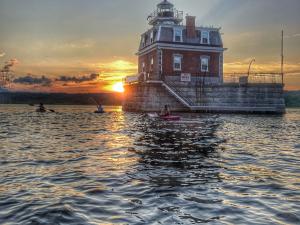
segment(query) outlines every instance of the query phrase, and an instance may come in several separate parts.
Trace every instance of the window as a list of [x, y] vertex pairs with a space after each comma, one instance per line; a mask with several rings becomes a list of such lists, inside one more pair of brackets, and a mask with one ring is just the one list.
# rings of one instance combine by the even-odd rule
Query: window
[[152, 56], [150, 64], [150, 71], [153, 71], [154, 63], [154, 58]]
[[182, 30], [180, 29], [174, 29], [174, 42], [182, 42]]
[[143, 62], [142, 65], [142, 72], [145, 72], [145, 62]]
[[201, 44], [209, 44], [209, 31], [201, 31]]
[[144, 47], [146, 44], [145, 36], [143, 36], [142, 39], [142, 46]]
[[209, 72], [209, 57], [201, 57], [201, 72]]
[[154, 31], [152, 31], [150, 35], [150, 42], [153, 43], [154, 39]]
[[145, 35], [143, 37], [143, 47], [145, 47], [147, 45], [148, 37], [149, 36]]
[[173, 67], [174, 71], [181, 71], [182, 63], [182, 56], [178, 55], [174, 55], [173, 62]]

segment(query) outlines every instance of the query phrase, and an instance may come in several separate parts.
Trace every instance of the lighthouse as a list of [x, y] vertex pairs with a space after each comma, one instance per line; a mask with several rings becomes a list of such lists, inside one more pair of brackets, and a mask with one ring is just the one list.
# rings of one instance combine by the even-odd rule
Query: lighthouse
[[282, 74], [234, 74], [233, 79], [228, 80], [223, 71], [224, 48], [220, 28], [211, 26], [197, 26], [195, 16], [188, 15], [176, 9], [171, 2], [164, 0], [156, 6], [155, 11], [148, 16], [147, 20], [149, 29], [141, 34], [138, 50], [136, 54], [138, 58], [138, 68], [137, 75], [125, 77], [124, 86], [125, 90], [124, 95], [123, 110], [127, 111], [150, 112], [158, 112], [167, 104], [172, 111], [189, 112], [227, 112], [234, 113], [238, 112], [249, 113], [285, 113], [285, 104], [283, 96], [283, 89]]
[[151, 28], [141, 35], [141, 39], [138, 52], [139, 72], [143, 80], [149, 80], [178, 81], [195, 82], [205, 79], [210, 82], [222, 82], [223, 72], [223, 54], [224, 50], [219, 28], [207, 27], [196, 27], [196, 17], [187, 15], [183, 24], [184, 19], [183, 12], [175, 9], [174, 5], [166, 0], [164, 1], [158, 4], [156, 10], [148, 16], [148, 22]]

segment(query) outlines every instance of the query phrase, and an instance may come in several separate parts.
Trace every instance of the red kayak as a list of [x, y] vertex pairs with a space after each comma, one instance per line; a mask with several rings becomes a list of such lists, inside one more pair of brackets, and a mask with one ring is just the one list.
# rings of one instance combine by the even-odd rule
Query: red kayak
[[168, 121], [177, 121], [181, 119], [182, 118], [178, 116], [174, 116], [170, 115], [168, 116], [160, 116], [161, 119]]

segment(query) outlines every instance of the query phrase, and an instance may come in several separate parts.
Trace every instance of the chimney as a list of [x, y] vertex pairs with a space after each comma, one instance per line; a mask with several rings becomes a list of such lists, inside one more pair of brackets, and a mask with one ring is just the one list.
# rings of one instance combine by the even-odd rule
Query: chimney
[[187, 14], [186, 19], [186, 24], [187, 34], [187, 38], [196, 38], [196, 31], [195, 18], [197, 17], [193, 16], [188, 16]]

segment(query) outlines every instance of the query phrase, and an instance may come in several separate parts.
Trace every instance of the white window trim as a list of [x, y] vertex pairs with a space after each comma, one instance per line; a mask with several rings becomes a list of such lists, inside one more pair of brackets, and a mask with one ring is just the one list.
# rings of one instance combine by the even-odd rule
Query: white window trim
[[[210, 43], [210, 31], [206, 30], [201, 30], [201, 44], [205, 44], [209, 45]], [[208, 34], [208, 42], [207, 43], [203, 43], [203, 38], [204, 40], [203, 34], [204, 32]]]
[[161, 37], [161, 30], [162, 26], [159, 26], [158, 33], [156, 37], [156, 40], [159, 41]]
[[[200, 59], [200, 66], [201, 72], [209, 72], [210, 57], [208, 56], [201, 56]], [[207, 60], [207, 69], [205, 70], [203, 69], [202, 64], [202, 60], [205, 59]]]
[[150, 36], [150, 43], [153, 43], [154, 41], [154, 31], [151, 31]]
[[146, 35], [147, 34], [143, 35], [142, 42], [143, 47], [146, 47], [147, 43], [146, 44], [147, 39], [146, 41]]
[[145, 38], [146, 37], [142, 36], [142, 42], [141, 40], [142, 44], [142, 47], [146, 46], [145, 45]]
[[[173, 42], [179, 42], [177, 43], [183, 42], [183, 30], [179, 28], [174, 28], [173, 31]], [[180, 31], [181, 35], [180, 36], [180, 41], [176, 41], [176, 31]]]
[[[181, 55], [176, 54], [174, 55], [173, 56], [173, 70], [176, 71], [182, 71], [182, 62], [183, 56]], [[175, 68], [175, 57], [179, 57], [180, 59], [180, 68]]]
[[154, 57], [152, 57], [150, 61], [150, 71], [153, 71], [154, 69]]

